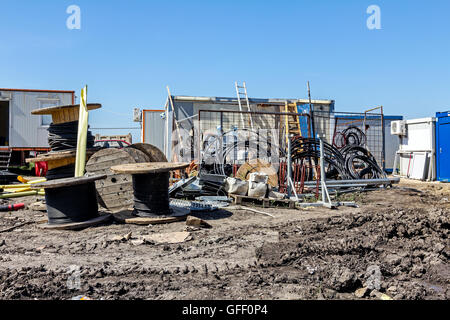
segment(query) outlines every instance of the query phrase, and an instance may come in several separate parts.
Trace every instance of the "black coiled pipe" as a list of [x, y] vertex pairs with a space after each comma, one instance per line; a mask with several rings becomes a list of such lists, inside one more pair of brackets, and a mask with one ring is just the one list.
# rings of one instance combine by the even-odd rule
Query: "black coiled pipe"
[[[318, 164], [320, 156], [320, 140], [313, 138], [294, 137], [292, 138], [291, 147], [292, 161], [297, 162], [307, 161], [310, 163]], [[324, 151], [324, 161], [326, 165], [326, 177], [329, 179], [351, 179], [348, 171], [345, 165], [345, 160], [344, 158], [337, 148], [323, 141]], [[308, 176], [308, 180], [312, 178]]]
[[[78, 131], [78, 121], [69, 122], [58, 124], [50, 124], [48, 131], [48, 141], [51, 151], [59, 151], [72, 150], [76, 149], [77, 145]], [[94, 144], [95, 140], [94, 136], [92, 135], [91, 131], [87, 131], [87, 148], [92, 148]]]
[[45, 196], [47, 208], [48, 219], [48, 223], [53, 225], [82, 222], [90, 220], [98, 216], [98, 206], [95, 186], [95, 182], [91, 182], [82, 184], [58, 188], [49, 188], [45, 190]]
[[61, 167], [53, 169], [47, 171], [46, 177], [47, 181], [59, 179], [74, 177], [75, 173], [75, 164], [71, 164], [71, 165]]
[[169, 215], [171, 214], [169, 203], [169, 195], [168, 191], [169, 187], [169, 172], [164, 173], [144, 174], [137, 174], [133, 175], [134, 203], [134, 214], [141, 217], [153, 217]]
[[349, 145], [340, 150], [345, 159], [345, 165], [349, 173], [353, 179], [361, 179], [365, 178], [374, 179], [386, 178], [386, 174], [384, 172], [379, 166], [375, 158], [368, 150], [363, 147], [355, 145]]

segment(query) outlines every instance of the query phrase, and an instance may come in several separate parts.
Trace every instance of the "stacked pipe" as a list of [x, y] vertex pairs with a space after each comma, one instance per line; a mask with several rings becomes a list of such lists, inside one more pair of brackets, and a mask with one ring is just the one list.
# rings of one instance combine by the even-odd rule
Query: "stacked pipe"
[[[72, 122], [61, 123], [57, 124], [51, 123], [48, 129], [48, 142], [52, 152], [55, 152], [69, 150], [75, 150], [77, 145], [78, 125], [78, 121], [70, 121]], [[92, 148], [94, 145], [94, 137], [89, 129], [87, 132], [87, 148]]]
[[[375, 158], [365, 147], [355, 144], [351, 144], [347, 145], [340, 150], [332, 145], [324, 142], [324, 158], [326, 165], [326, 179], [333, 179], [347, 180], [354, 179], [377, 179], [386, 178], [386, 174], [379, 166]], [[298, 163], [312, 162], [317, 163], [320, 156], [320, 148], [318, 139], [308, 138], [294, 137], [292, 144], [292, 159]]]

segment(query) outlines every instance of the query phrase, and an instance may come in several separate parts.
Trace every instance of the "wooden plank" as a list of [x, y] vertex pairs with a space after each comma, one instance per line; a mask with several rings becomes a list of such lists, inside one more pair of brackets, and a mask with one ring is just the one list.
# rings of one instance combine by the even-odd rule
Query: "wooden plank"
[[49, 170], [50, 170], [70, 165], [75, 163], [75, 157], [71, 157], [71, 158], [62, 159], [52, 160], [47, 161], [48, 169]]
[[[76, 156], [76, 150], [68, 150], [70, 151], [51, 152], [44, 154], [39, 155], [36, 157], [32, 158], [28, 158], [25, 160], [27, 163], [43, 161], [47, 161], [65, 159], [75, 158]], [[91, 148], [86, 150], [86, 156], [89, 157], [95, 153], [100, 149], [97, 148]]]
[[131, 210], [123, 210], [123, 211], [113, 214], [114, 219], [118, 222], [122, 223], [131, 224], [143, 225], [156, 224], [163, 224], [186, 220], [190, 210], [186, 210], [185, 214], [179, 215], [159, 217], [141, 217], [135, 216]]
[[180, 163], [158, 162], [152, 163], [143, 163], [127, 164], [115, 166], [111, 168], [113, 172], [120, 173], [139, 174], [158, 173], [187, 168], [191, 164], [187, 163]]

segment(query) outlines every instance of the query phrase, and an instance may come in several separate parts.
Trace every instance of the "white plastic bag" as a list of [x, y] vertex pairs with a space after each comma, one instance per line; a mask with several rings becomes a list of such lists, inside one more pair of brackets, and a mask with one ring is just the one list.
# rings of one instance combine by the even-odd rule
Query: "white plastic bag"
[[235, 178], [227, 178], [226, 180], [225, 187], [225, 191], [229, 194], [240, 195], [244, 196], [247, 194], [248, 188], [248, 182]]

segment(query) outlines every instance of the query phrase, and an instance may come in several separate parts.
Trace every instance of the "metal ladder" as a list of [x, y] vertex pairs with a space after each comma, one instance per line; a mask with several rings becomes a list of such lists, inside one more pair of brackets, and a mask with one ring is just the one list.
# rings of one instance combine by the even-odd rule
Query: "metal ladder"
[[12, 150], [11, 149], [7, 149], [5, 150], [0, 150], [0, 170], [6, 170], [6, 172], [9, 168], [12, 152]]
[[[237, 83], [239, 82], [235, 82], [235, 85], [236, 91], [239, 107], [239, 111], [243, 112], [242, 108], [242, 104], [241, 99], [245, 99], [247, 105], [247, 109], [250, 113], [251, 111], [250, 104], [248, 98], [246, 84], [244, 80], [242, 87]], [[253, 125], [252, 116], [253, 115], [249, 114], [250, 125], [253, 131]], [[245, 129], [245, 123], [244, 118], [242, 112], [241, 115], [241, 120], [244, 127]], [[243, 89], [243, 93], [241, 90], [239, 89]]]

